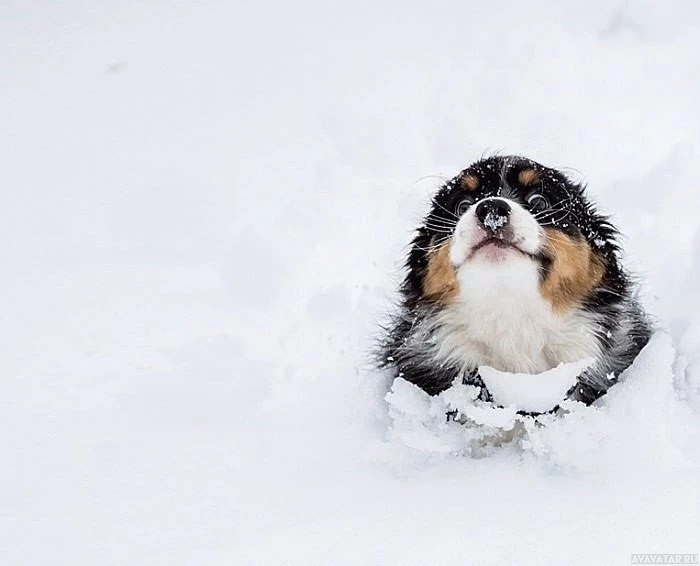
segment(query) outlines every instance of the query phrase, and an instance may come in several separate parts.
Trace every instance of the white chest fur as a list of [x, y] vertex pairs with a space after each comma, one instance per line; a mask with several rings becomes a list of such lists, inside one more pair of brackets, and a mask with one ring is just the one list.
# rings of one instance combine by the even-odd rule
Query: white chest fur
[[502, 263], [475, 260], [462, 266], [457, 273], [460, 289], [458, 300], [428, 322], [420, 334], [429, 335], [433, 354], [442, 362], [455, 363], [466, 368], [488, 365], [502, 371], [529, 373], [539, 373], [557, 366], [561, 362], [572, 362], [588, 357], [598, 357], [599, 349], [595, 334], [598, 329], [594, 316], [581, 310], [575, 310], [562, 314], [555, 313], [550, 304], [540, 295], [538, 265], [530, 258], [513, 251], [513, 257]]

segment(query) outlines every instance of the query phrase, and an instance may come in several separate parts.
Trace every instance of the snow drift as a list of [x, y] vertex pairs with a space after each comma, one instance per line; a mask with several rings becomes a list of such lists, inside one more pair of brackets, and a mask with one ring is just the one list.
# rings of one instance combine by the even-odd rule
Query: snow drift
[[[177, 564], [311, 565], [412, 564], [628, 564], [632, 552], [693, 553], [700, 552], [700, 298], [700, 192], [700, 81], [695, 70], [700, 46], [700, 15], [696, 2], [497, 3], [163, 2], [31, 4], [5, 1], [0, 7], [0, 113], [2, 298], [0, 400], [0, 546], [3, 563], [16, 565]], [[643, 299], [661, 328], [632, 369], [593, 407], [570, 406], [553, 422], [470, 403], [470, 389], [457, 387], [432, 400], [401, 381], [391, 384], [367, 362], [378, 322], [390, 307], [405, 247], [436, 186], [487, 151], [520, 153], [586, 178], [595, 197], [625, 233], [628, 262], [645, 283]], [[467, 426], [445, 419], [445, 410], [460, 410]]]

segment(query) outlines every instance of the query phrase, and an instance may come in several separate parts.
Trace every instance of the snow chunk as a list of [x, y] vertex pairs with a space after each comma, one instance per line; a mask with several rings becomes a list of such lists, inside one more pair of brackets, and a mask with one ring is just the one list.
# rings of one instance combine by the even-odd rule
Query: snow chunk
[[507, 220], [508, 220], [506, 216], [498, 215], [493, 212], [489, 212], [486, 216], [483, 222], [484, 226], [488, 227], [495, 232], [496, 231], [506, 224]]
[[557, 367], [539, 374], [511, 373], [503, 372], [487, 366], [481, 366], [478, 371], [488, 390], [496, 403], [505, 407], [512, 406], [521, 411], [541, 413], [551, 410], [563, 400], [570, 388], [576, 384], [577, 378], [594, 360], [590, 358], [570, 363], [561, 363]]

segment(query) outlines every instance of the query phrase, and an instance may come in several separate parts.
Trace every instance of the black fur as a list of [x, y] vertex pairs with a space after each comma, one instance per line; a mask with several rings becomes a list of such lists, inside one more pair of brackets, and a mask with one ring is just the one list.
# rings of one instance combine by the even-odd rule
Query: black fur
[[[584, 186], [573, 182], [563, 173], [521, 157], [494, 156], [477, 162], [443, 185], [434, 197], [428, 214], [415, 234], [405, 265], [406, 275], [400, 288], [401, 302], [391, 322], [386, 329], [380, 350], [380, 365], [391, 369], [395, 377], [402, 377], [434, 395], [448, 388], [456, 378], [482, 387], [482, 399], [490, 399], [475, 367], [467, 369], [438, 364], [428, 355], [416, 353], [405, 345], [417, 324], [444, 308], [439, 302], [424, 296], [422, 286], [428, 262], [428, 250], [450, 239], [452, 235], [452, 214], [466, 193], [460, 181], [468, 174], [479, 179], [479, 188], [469, 193], [477, 200], [496, 195], [505, 196], [528, 208], [526, 200], [529, 190], [518, 182], [518, 174], [525, 169], [534, 169], [538, 174], [537, 191], [545, 195], [556, 212], [544, 215], [538, 222], [544, 226], [553, 227], [570, 236], [583, 236], [606, 267], [602, 281], [584, 300], [582, 307], [597, 314], [600, 322], [600, 331], [595, 334], [603, 353], [593, 366], [579, 377], [579, 382], [569, 393], [569, 397], [589, 404], [602, 395], [615, 382], [608, 379], [611, 374], [616, 377], [630, 365], [650, 337], [650, 323], [636, 300], [633, 283], [620, 264], [619, 234], [608, 218], [600, 214], [585, 194]], [[542, 279], [547, 277], [552, 262], [545, 254], [538, 258]]]

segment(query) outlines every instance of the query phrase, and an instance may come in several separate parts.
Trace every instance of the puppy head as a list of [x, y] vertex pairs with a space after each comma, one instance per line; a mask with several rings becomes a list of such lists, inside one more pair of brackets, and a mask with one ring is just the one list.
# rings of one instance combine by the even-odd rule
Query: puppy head
[[506, 292], [518, 289], [535, 291], [551, 304], [553, 311], [564, 312], [582, 304], [603, 281], [608, 269], [615, 268], [616, 232], [604, 217], [597, 214], [585, 196], [582, 187], [572, 182], [563, 173], [523, 158], [497, 156], [477, 162], [442, 187], [435, 197], [430, 211], [415, 240], [408, 267], [414, 271], [418, 294], [425, 300], [448, 304], [470, 294], [469, 285], [487, 286]]

